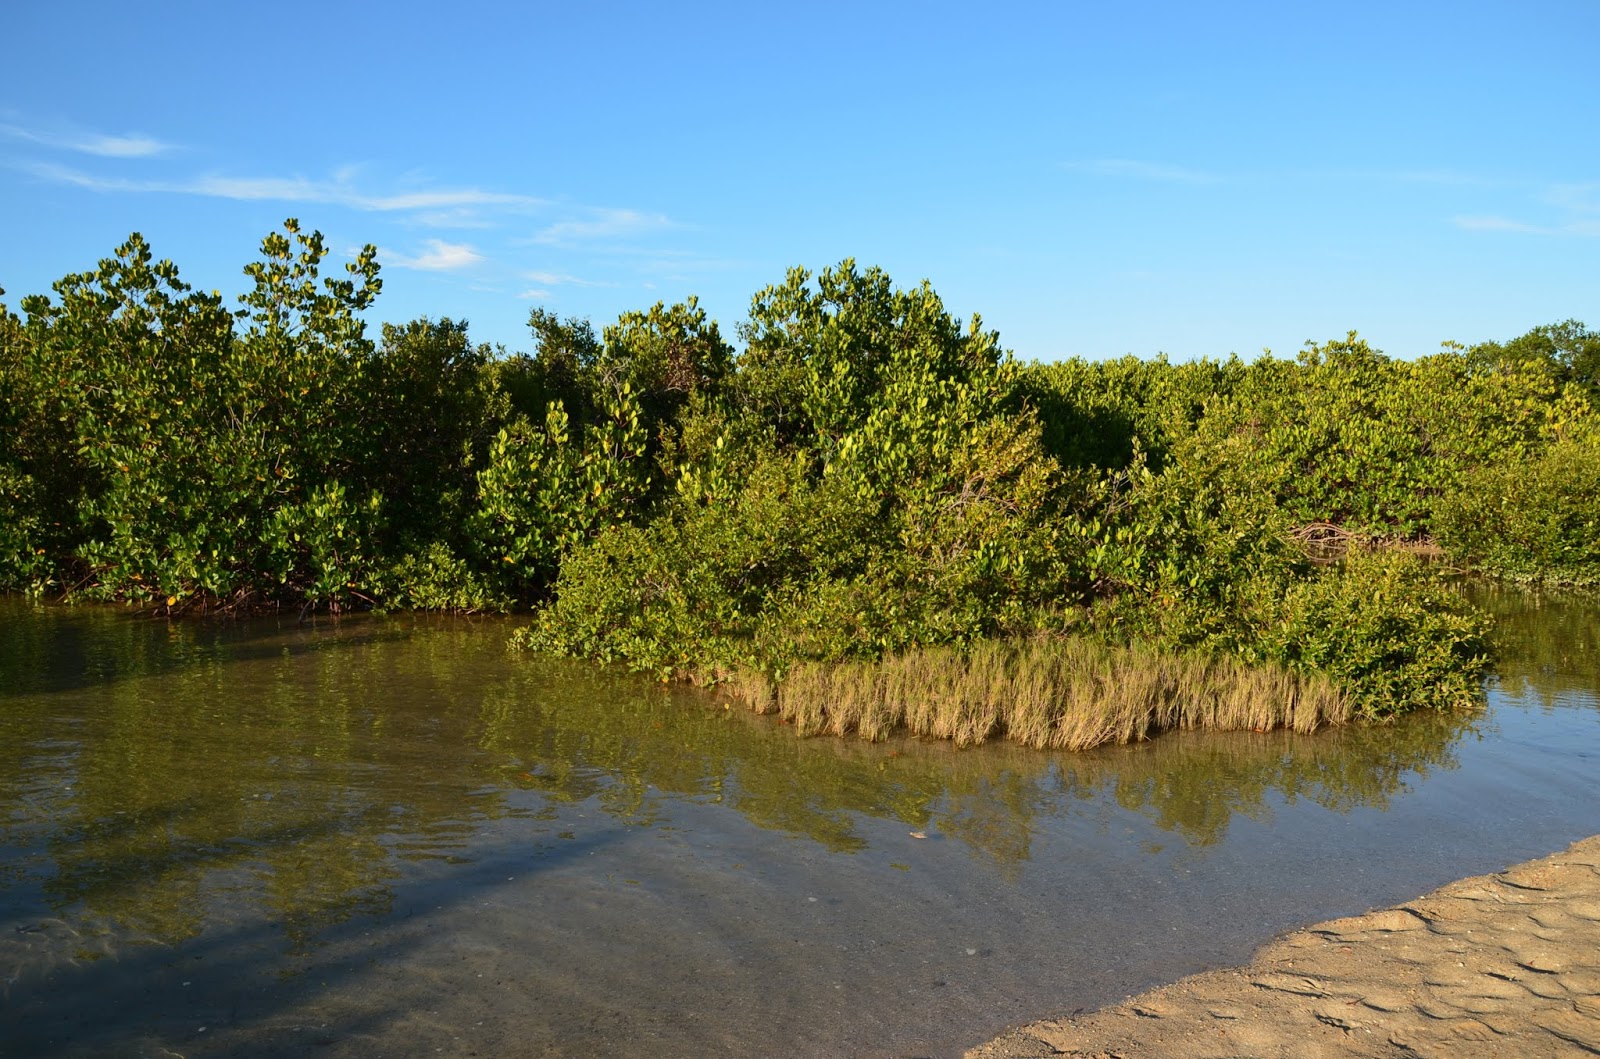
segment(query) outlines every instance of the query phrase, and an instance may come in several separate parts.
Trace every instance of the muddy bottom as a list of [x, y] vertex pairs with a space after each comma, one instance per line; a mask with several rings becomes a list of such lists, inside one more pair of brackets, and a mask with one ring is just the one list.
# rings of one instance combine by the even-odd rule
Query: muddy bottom
[[1600, 1054], [1600, 835], [1576, 843], [1562, 853], [1520, 864], [1496, 874], [1463, 879], [1405, 904], [1296, 931], [1267, 946], [1245, 968], [1200, 974], [1089, 1015], [1036, 1023], [967, 1052], [969, 1059], [1036, 1059], [1048, 1056], [1202, 1059], [1315, 1059], [1339, 1057], [1437, 1057], [1441, 1059], [1537, 1059]]

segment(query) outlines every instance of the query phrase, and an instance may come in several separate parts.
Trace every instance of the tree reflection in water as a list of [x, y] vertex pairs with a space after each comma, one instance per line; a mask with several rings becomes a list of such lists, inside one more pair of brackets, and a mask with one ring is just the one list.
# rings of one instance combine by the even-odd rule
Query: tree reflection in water
[[[479, 823], [511, 816], [551, 819], [555, 806], [585, 803], [634, 827], [655, 826], [675, 799], [731, 808], [758, 826], [804, 837], [837, 854], [867, 850], [866, 820], [894, 820], [912, 830], [938, 830], [1010, 878], [1026, 860], [1041, 821], [1121, 806], [1198, 848], [1220, 842], [1236, 813], [1259, 819], [1277, 803], [1309, 800], [1335, 811], [1384, 806], [1418, 776], [1453, 765], [1453, 747], [1474, 725], [1471, 716], [1418, 716], [1384, 726], [1317, 734], [1178, 734], [1136, 746], [1057, 756], [1000, 744], [961, 751], [944, 744], [805, 739], [699, 691], [673, 689], [580, 663], [507, 656], [502, 621], [360, 617], [306, 628], [287, 621], [166, 624], [99, 610], [40, 608], [0, 599], [0, 789], [8, 867], [0, 885], [21, 906], [34, 888], [57, 917], [170, 944], [206, 931], [214, 894], [254, 903], [299, 952], [314, 946], [319, 932], [357, 915], [387, 913], [405, 865], [470, 857]], [[1513, 639], [1532, 661], [1510, 668], [1507, 681], [1544, 695], [1542, 652], [1556, 649], [1508, 603]]]

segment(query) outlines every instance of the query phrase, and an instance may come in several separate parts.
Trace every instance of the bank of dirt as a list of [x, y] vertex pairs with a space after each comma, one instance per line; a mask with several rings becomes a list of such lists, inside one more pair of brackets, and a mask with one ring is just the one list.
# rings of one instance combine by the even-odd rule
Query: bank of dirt
[[967, 1052], [968, 1059], [1035, 1059], [1048, 1056], [1124, 1059], [1161, 1056], [1179, 1059], [1405, 1057], [1528, 1059], [1600, 1055], [1600, 835], [1576, 843], [1565, 851], [1488, 875], [1460, 880], [1406, 904], [1296, 931], [1261, 949], [1248, 967], [1196, 975], [1091, 1014], [1035, 1023]]

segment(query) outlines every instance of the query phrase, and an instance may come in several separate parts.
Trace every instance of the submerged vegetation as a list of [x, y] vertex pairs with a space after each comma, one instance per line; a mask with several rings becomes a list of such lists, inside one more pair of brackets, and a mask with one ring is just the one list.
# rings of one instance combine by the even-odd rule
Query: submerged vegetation
[[879, 269], [796, 270], [755, 296], [735, 348], [694, 301], [625, 314], [605, 329], [535, 309], [531, 356], [470, 344], [465, 323], [422, 319], [369, 336], [361, 318], [382, 289], [372, 247], [327, 280], [322, 239], [293, 223], [265, 240], [238, 310], [191, 288], [136, 235], [100, 265], [0, 313], [0, 586], [130, 603], [161, 612], [262, 607], [533, 610], [520, 644], [699, 682], [727, 682], [805, 730], [878, 736], [895, 727], [970, 743], [1001, 734], [1037, 746], [1084, 746], [1182, 727], [1293, 728], [1476, 702], [1488, 663], [1487, 621], [1400, 544], [1437, 546], [1451, 563], [1507, 579], [1600, 583], [1600, 337], [1573, 321], [1409, 361], [1388, 358], [1352, 334], [1287, 359], [1018, 363], [977, 317], [960, 323], [927, 284], [902, 291]]

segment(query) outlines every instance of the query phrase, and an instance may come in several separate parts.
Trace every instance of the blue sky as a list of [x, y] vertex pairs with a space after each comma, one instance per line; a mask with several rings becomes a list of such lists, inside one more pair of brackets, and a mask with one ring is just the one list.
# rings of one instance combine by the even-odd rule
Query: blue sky
[[1568, 316], [1600, 323], [1600, 2], [1152, 3], [462, 4], [16, 3], [6, 5], [6, 61], [0, 68], [0, 283], [11, 306], [69, 272], [86, 270], [137, 229], [195, 285], [237, 294], [261, 238], [289, 215], [324, 232], [338, 256], [377, 243], [386, 281], [374, 318], [466, 317], [475, 338], [527, 350], [526, 315], [535, 304], [604, 324], [621, 312], [696, 294], [731, 336], [753, 293], [795, 265], [880, 264], [904, 287], [928, 278], [958, 316], [979, 312], [1021, 358], [1283, 353], [1354, 329], [1395, 356], [1432, 352], [1440, 341], [1504, 338]]

